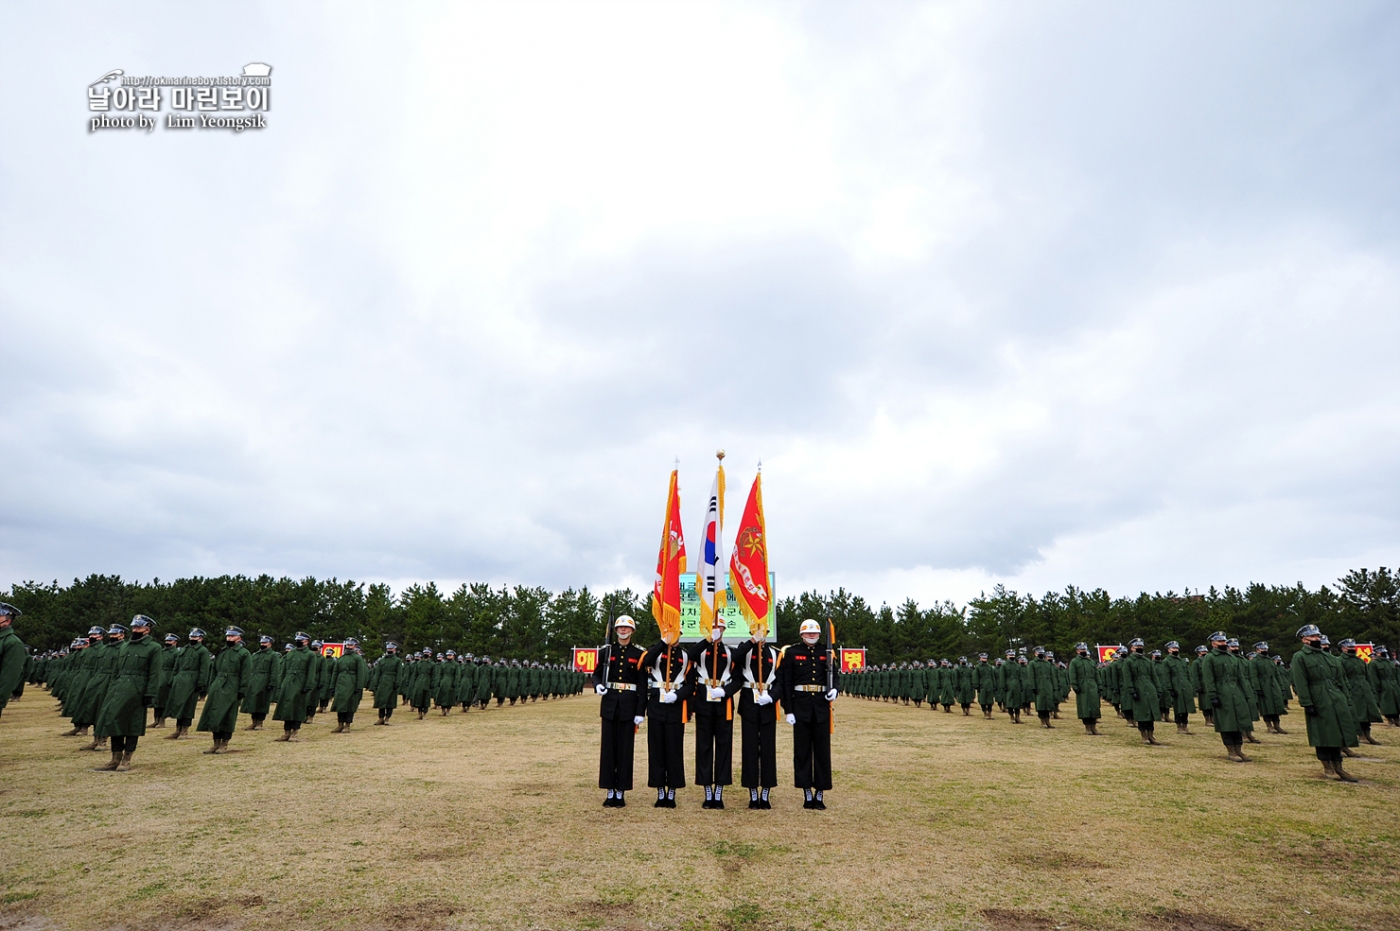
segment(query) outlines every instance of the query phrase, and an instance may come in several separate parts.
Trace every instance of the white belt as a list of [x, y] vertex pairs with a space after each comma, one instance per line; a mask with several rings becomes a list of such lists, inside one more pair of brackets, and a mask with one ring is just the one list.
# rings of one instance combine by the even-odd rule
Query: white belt
[[629, 683], [610, 683], [609, 688], [613, 690], [626, 691], [635, 691], [637, 687], [635, 684]]

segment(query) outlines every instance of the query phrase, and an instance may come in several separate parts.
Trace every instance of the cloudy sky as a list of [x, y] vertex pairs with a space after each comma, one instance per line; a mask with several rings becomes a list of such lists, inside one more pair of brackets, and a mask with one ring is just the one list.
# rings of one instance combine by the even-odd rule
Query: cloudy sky
[[[1038, 592], [1071, 584], [1123, 592], [1244, 583], [1328, 583], [1350, 567], [1400, 564], [1400, 7], [1386, 3], [1008, 4], [817, 3], [123, 4], [119, 11], [49, 2], [0, 6], [0, 329], [4, 350], [0, 392], [0, 584], [110, 572], [136, 578], [263, 572], [378, 580], [649, 587], [669, 471], [679, 457], [686, 528], [695, 540], [718, 446], [727, 450], [731, 526], [760, 459], [778, 591], [846, 586], [877, 600], [966, 598], [997, 582]], [[237, 75], [249, 61], [273, 65], [272, 105], [264, 131], [88, 131], [87, 85], [115, 67], [131, 75]]]

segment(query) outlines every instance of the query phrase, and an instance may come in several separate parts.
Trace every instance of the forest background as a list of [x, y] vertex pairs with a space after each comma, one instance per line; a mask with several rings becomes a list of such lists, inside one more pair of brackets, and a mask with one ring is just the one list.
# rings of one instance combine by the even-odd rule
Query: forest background
[[[26, 643], [41, 650], [61, 648], [92, 626], [127, 622], [139, 612], [156, 619], [159, 635], [202, 627], [217, 643], [226, 624], [238, 625], [250, 641], [268, 633], [281, 645], [300, 629], [321, 640], [359, 639], [372, 659], [390, 639], [410, 650], [455, 650], [494, 657], [568, 661], [571, 647], [595, 645], [603, 641], [608, 620], [627, 613], [637, 620], [639, 643], [650, 644], [659, 638], [649, 607], [650, 596], [625, 589], [596, 593], [585, 587], [554, 593], [540, 587], [463, 584], [448, 594], [432, 583], [411, 585], [396, 594], [388, 585], [349, 581], [236, 576], [134, 582], [107, 575], [92, 575], [71, 584], [24, 582], [0, 597], [23, 610], [15, 629]], [[825, 595], [813, 590], [777, 603], [777, 642], [792, 642], [801, 618], [833, 619], [841, 646], [866, 646], [868, 663], [993, 654], [1010, 647], [1042, 645], [1066, 657], [1076, 642], [1118, 643], [1142, 636], [1153, 648], [1175, 638], [1188, 651], [1219, 628], [1249, 644], [1265, 639], [1287, 656], [1298, 626], [1316, 622], [1335, 642], [1345, 637], [1393, 646], [1400, 644], [1400, 575], [1383, 568], [1351, 570], [1332, 587], [1251, 585], [1114, 598], [1102, 589], [1086, 591], [1071, 587], [1036, 598], [999, 587], [960, 606], [948, 601], [923, 608], [910, 599], [898, 606], [873, 605], [841, 588]]]

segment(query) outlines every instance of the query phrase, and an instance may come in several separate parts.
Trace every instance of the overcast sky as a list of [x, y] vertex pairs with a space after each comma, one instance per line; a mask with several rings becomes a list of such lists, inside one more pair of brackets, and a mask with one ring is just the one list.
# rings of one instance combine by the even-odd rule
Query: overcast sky
[[[683, 514], [694, 546], [718, 447], [728, 450], [730, 537], [759, 459], [779, 595], [843, 585], [877, 601], [965, 599], [1000, 581], [1023, 591], [1104, 586], [1118, 594], [1249, 582], [1328, 584], [1350, 567], [1400, 564], [1400, 5], [1380, 3], [897, 4], [682, 3], [318, 4], [0, 5], [0, 432], [0, 583], [114, 573], [134, 578], [262, 572], [376, 580], [650, 587], [669, 471], [679, 457]], [[272, 106], [263, 131], [88, 131], [87, 85], [115, 67], [131, 75], [237, 75], [248, 62], [272, 64]]]

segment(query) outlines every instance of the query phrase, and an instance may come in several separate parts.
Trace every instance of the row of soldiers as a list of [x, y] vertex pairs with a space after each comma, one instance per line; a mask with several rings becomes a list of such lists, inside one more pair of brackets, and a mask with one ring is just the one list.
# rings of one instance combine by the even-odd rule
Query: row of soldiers
[[1096, 661], [1085, 642], [1076, 645], [1076, 656], [1067, 664], [1056, 662], [1053, 653], [1037, 646], [1032, 657], [1012, 650], [992, 664], [983, 653], [974, 664], [967, 660], [874, 666], [847, 676], [846, 691], [867, 699], [942, 706], [947, 713], [955, 703], [968, 715], [974, 700], [989, 720], [994, 705], [1007, 713], [1014, 724], [1034, 705], [1043, 727], [1049, 728], [1071, 691], [1076, 695], [1076, 710], [1087, 734], [1096, 735], [1103, 702], [1111, 704], [1117, 714], [1139, 730], [1143, 743], [1156, 746], [1155, 722], [1173, 720], [1180, 733], [1189, 734], [1189, 715], [1199, 710], [1220, 736], [1231, 762], [1251, 762], [1242, 752], [1244, 742], [1261, 743], [1254, 735], [1254, 724], [1262, 719], [1270, 733], [1285, 734], [1280, 722], [1295, 694], [1304, 709], [1310, 745], [1316, 749], [1325, 773], [1346, 782], [1358, 781], [1341, 765], [1343, 756], [1355, 756], [1360, 741], [1378, 745], [1370, 730], [1375, 722], [1400, 727], [1400, 660], [1380, 645], [1369, 663], [1360, 658], [1355, 640], [1343, 640], [1335, 650], [1314, 624], [1297, 631], [1303, 645], [1289, 666], [1262, 641], [1245, 654], [1238, 639], [1219, 631], [1210, 636], [1210, 646], [1197, 646], [1195, 661], [1183, 658], [1177, 640], [1149, 653], [1140, 637], [1117, 649], [1106, 662]]
[[407, 656], [399, 692], [403, 704], [413, 707], [421, 719], [434, 707], [445, 717], [458, 704], [464, 712], [476, 705], [485, 710], [493, 699], [498, 706], [582, 693], [586, 675], [561, 664], [498, 659], [493, 664], [489, 656], [476, 657], [470, 653], [459, 654], [452, 650], [435, 654], [429, 649]]
[[[27, 678], [36, 685], [46, 685], [73, 726], [64, 736], [93, 736], [89, 750], [103, 750], [110, 738], [112, 760], [98, 770], [129, 770], [138, 739], [145, 734], [148, 708], [153, 710], [155, 729], [174, 719], [173, 741], [187, 737], [201, 699], [205, 704], [196, 730], [212, 734], [211, 755], [227, 751], [240, 712], [252, 717], [251, 731], [262, 729], [269, 714], [284, 725], [277, 742], [296, 742], [301, 727], [329, 708], [338, 718], [334, 733], [349, 732], [365, 690], [371, 691], [379, 725], [387, 725], [398, 703], [414, 703], [423, 718], [430, 702], [462, 704], [463, 710], [478, 702], [478, 683], [491, 682], [501, 704], [580, 693], [585, 677], [557, 666], [475, 663], [459, 662], [454, 651], [435, 657], [429, 650], [405, 660], [393, 642], [373, 665], [367, 663], [355, 638], [346, 639], [341, 656], [323, 655], [320, 643], [301, 631], [278, 652], [271, 637], [261, 636], [257, 650], [249, 651], [243, 644], [243, 630], [233, 625], [224, 631], [225, 647], [214, 654], [205, 644], [206, 632], [196, 627], [182, 645], [178, 634], [167, 634], [161, 647], [151, 638], [152, 620], [137, 614], [130, 626], [94, 627], [67, 650], [29, 660]], [[0, 618], [18, 616], [17, 608], [0, 606]]]

